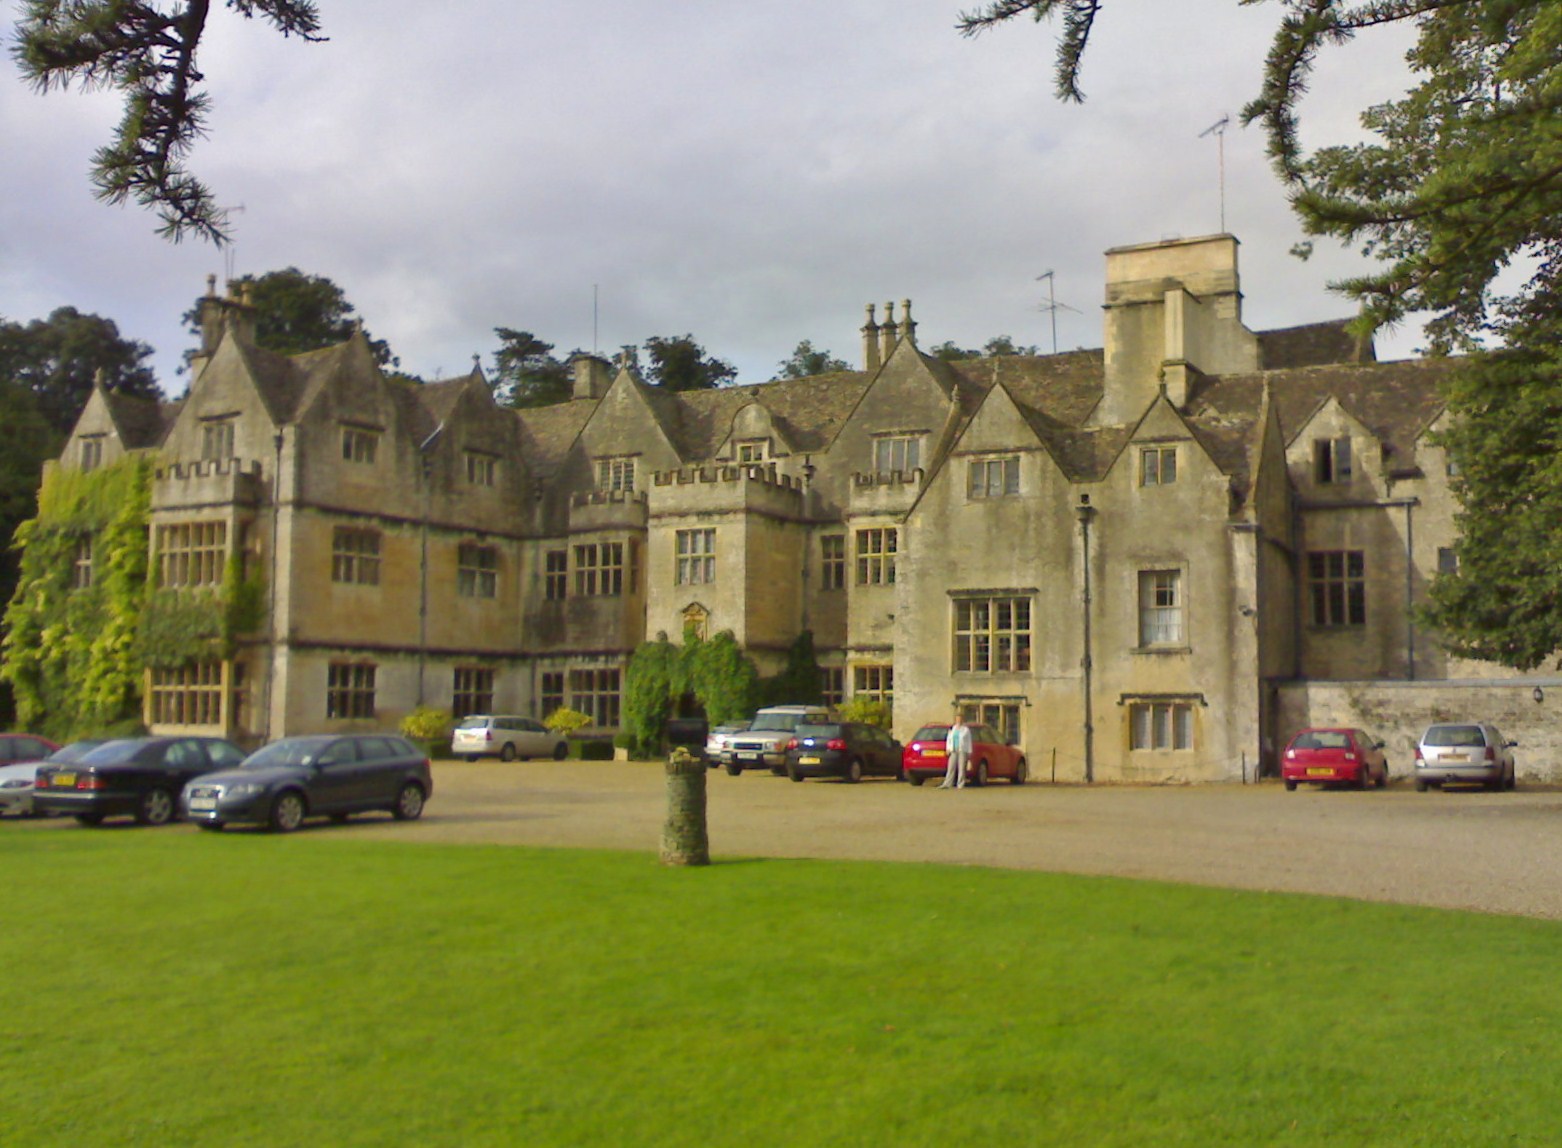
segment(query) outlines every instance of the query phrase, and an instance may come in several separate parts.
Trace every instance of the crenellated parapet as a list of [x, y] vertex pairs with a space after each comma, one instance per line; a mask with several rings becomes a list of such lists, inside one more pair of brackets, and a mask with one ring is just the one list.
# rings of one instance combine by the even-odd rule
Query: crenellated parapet
[[201, 460], [173, 463], [155, 468], [153, 476], [152, 501], [154, 509], [230, 502], [253, 506], [262, 502], [267, 491], [261, 461], [230, 458], [218, 460]]
[[572, 531], [644, 529], [646, 525], [648, 500], [646, 493], [638, 491], [621, 491], [589, 490], [572, 494], [570, 509], [570, 526]]
[[926, 473], [921, 467], [909, 471], [853, 472], [849, 493], [849, 508], [853, 513], [876, 512], [897, 512], [907, 510], [925, 485]]
[[746, 510], [793, 517], [803, 511], [805, 485], [801, 480], [783, 472], [773, 463], [712, 464], [653, 472], [653, 497], [656, 513]]

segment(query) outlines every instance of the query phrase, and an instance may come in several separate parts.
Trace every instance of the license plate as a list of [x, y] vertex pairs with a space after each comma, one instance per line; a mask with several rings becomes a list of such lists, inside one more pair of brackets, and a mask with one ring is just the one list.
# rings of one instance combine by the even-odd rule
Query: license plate
[[1307, 770], [1307, 776], [1333, 776], [1335, 772], [1334, 768], [1322, 767], [1309, 767]]
[[803, 765], [816, 765], [820, 764], [820, 759], [817, 757], [799, 757], [799, 763]]
[[738, 762], [746, 762], [759, 763], [761, 760], [761, 755], [756, 753], [739, 753], [735, 755]]
[[212, 797], [193, 797], [188, 801], [189, 808], [192, 812], [207, 811], [212, 811], [216, 809], [216, 799]]
[[76, 781], [76, 773], [58, 773], [54, 775], [50, 784], [52, 788], [74, 788]]
[[948, 755], [945, 749], [928, 749], [924, 751], [924, 756], [930, 758], [944, 758]]
[[1466, 763], [1469, 759], [1467, 754], [1445, 754], [1442, 758], [1443, 761], [1453, 763]]

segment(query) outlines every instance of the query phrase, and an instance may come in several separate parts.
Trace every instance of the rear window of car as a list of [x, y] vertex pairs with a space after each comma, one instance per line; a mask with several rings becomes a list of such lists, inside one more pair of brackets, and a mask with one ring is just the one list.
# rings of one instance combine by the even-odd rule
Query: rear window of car
[[842, 736], [845, 728], [839, 724], [815, 724], [799, 723], [794, 731], [798, 737], [833, 737]]
[[460, 720], [455, 728], [463, 730], [474, 730], [487, 729], [491, 720], [488, 716], [470, 716]]
[[1485, 745], [1484, 733], [1478, 725], [1443, 725], [1429, 727], [1423, 739], [1423, 744], [1438, 747], [1478, 747]]
[[1350, 737], [1347, 731], [1340, 730], [1315, 730], [1298, 735], [1293, 744], [1294, 749], [1350, 749]]
[[943, 740], [947, 738], [949, 726], [945, 725], [927, 725], [916, 731], [912, 740]]
[[750, 727], [755, 731], [793, 732], [802, 723], [817, 715], [786, 713], [758, 713]]

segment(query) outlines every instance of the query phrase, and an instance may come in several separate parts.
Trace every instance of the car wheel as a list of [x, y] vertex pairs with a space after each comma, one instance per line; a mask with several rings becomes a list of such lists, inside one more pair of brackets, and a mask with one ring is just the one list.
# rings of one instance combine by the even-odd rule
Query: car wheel
[[1507, 788], [1510, 792], [1516, 789], [1516, 769], [1509, 772], [1507, 779]]
[[927, 779], [925, 775], [917, 773], [912, 773], [907, 775], [907, 779], [913, 787], [919, 787], [923, 785]]
[[1284, 787], [1287, 792], [1294, 792], [1297, 787], [1297, 782], [1293, 779], [1285, 779], [1283, 783]]
[[174, 809], [174, 799], [168, 791], [160, 787], [154, 787], [141, 796], [134, 818], [139, 825], [160, 826], [172, 820]]
[[728, 764], [725, 767], [727, 773], [732, 776], [739, 776], [743, 771], [741, 766], [734, 764]]
[[302, 796], [295, 791], [289, 790], [277, 796], [272, 805], [268, 821], [269, 828], [274, 832], [283, 833], [290, 832], [297, 829], [304, 819], [305, 808]]
[[1354, 788], [1360, 790], [1364, 790], [1368, 788], [1371, 781], [1371, 774], [1370, 767], [1362, 763], [1355, 780]]
[[500, 753], [501, 760], [505, 762], [513, 762], [516, 758], [516, 751], [513, 743], [507, 741], [502, 747]]
[[330, 820], [336, 824], [343, 824], [348, 822], [350, 814], [344, 812], [330, 814]]
[[94, 827], [101, 825], [104, 819], [104, 815], [100, 813], [84, 813], [75, 815], [75, 819], [80, 825]]
[[560, 741], [555, 745], [552, 756], [554, 761], [562, 761], [566, 759], [568, 755], [568, 744], [564, 741]]
[[202, 831], [217, 832], [221, 832], [224, 828], [224, 822], [214, 822], [202, 821], [197, 823]]
[[465, 760], [469, 763], [477, 763], [480, 759], [480, 755], [474, 754], [464, 755]]
[[789, 770], [787, 774], [791, 781], [798, 783], [802, 782], [804, 779], [800, 772], [793, 770]]
[[1026, 760], [1022, 757], [1017, 763], [1015, 772], [1011, 779], [1011, 784], [1016, 785], [1022, 785], [1026, 783], [1028, 779], [1028, 765]]
[[988, 762], [984, 759], [978, 763], [972, 772], [971, 781], [976, 787], [985, 787], [988, 783]]
[[778, 776], [784, 776], [786, 772], [784, 766], [775, 766], [770, 769], [771, 773]]
[[863, 775], [862, 761], [858, 758], [852, 758], [847, 765], [843, 780], [849, 783], [854, 784], [860, 781]]
[[1386, 760], [1382, 769], [1375, 779], [1375, 786], [1380, 789], [1385, 788], [1388, 782], [1389, 770]]
[[1421, 778], [1417, 778], [1414, 783], [1415, 792], [1423, 793], [1427, 791], [1429, 787], [1427, 782]]
[[415, 820], [420, 817], [424, 807], [424, 793], [421, 786], [413, 782], [408, 782], [401, 788], [392, 811], [395, 820]]

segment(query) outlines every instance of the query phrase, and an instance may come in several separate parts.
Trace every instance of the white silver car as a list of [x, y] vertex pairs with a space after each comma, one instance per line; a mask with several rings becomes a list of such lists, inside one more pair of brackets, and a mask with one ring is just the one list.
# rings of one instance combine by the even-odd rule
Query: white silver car
[[69, 744], [56, 750], [45, 759], [25, 761], [0, 766], [0, 815], [32, 816], [35, 811], [33, 800], [36, 770], [44, 764], [70, 763], [78, 760], [89, 751], [103, 743], [103, 739], [88, 739]]
[[452, 753], [473, 762], [484, 756], [497, 756], [504, 761], [541, 757], [562, 760], [568, 756], [568, 742], [563, 736], [550, 730], [534, 719], [516, 716], [471, 715], [458, 721], [452, 733]]
[[1422, 791], [1447, 784], [1479, 784], [1490, 790], [1513, 789], [1516, 783], [1516, 764], [1512, 750], [1518, 743], [1504, 738], [1493, 724], [1481, 722], [1447, 722], [1433, 724], [1423, 733], [1417, 745], [1414, 778], [1416, 791]]

